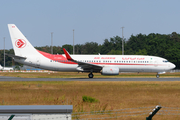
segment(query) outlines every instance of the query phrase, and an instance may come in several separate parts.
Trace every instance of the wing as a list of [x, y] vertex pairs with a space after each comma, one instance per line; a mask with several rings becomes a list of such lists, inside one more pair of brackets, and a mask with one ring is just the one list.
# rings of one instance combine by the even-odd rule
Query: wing
[[77, 70], [83, 71], [86, 72], [100, 72], [101, 71], [103, 66], [101, 66], [94, 64], [83, 62], [78, 61], [73, 59], [65, 48], [63, 48], [64, 54], [65, 52], [66, 58], [70, 61], [72, 61], [78, 64], [78, 66]]

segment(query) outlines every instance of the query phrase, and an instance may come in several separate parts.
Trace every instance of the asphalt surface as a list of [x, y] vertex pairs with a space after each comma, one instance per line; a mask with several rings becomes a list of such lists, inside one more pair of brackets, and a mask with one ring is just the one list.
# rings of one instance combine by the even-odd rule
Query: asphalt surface
[[0, 76], [0, 81], [180, 81], [180, 78], [22, 78], [14, 77]]

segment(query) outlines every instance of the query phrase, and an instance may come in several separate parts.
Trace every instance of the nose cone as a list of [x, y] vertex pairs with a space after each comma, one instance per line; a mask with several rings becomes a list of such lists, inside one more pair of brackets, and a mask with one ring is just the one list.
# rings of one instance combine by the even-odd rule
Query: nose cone
[[171, 63], [170, 67], [172, 68], [170, 69], [173, 69], [177, 66], [175, 64]]

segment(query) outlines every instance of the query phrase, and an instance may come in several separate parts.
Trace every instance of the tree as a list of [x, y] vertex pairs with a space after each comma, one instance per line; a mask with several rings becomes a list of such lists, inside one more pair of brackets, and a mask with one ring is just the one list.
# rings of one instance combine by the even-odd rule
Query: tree
[[68, 44], [66, 44], [61, 47], [64, 48], [71, 54], [73, 53], [73, 46]]
[[103, 54], [107, 54], [112, 52], [109, 51], [113, 50], [117, 51], [115, 50], [121, 51], [122, 49], [122, 38], [119, 37], [119, 36], [115, 36], [117, 37], [110, 38], [110, 42], [108, 39], [105, 39], [103, 44], [102, 45], [100, 49], [100, 53]]
[[110, 55], [122, 55], [122, 51], [118, 50], [111, 50], [111, 51], [107, 53]]
[[147, 55], [147, 53], [146, 49], [142, 49], [142, 51], [140, 48], [138, 52], [136, 52], [136, 55]]
[[83, 44], [81, 50], [82, 50], [82, 54], [98, 54], [100, 52], [98, 47], [98, 43], [94, 42], [86, 42], [84, 46]]

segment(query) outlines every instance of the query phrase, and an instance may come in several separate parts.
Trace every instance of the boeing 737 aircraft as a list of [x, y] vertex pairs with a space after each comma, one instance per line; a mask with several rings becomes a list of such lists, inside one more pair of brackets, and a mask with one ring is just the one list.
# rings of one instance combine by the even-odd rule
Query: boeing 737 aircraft
[[70, 55], [63, 47], [63, 50], [65, 54], [60, 55], [56, 55], [43, 52], [36, 49], [35, 49], [27, 39], [16, 26], [17, 25], [12, 24], [8, 24], [8, 26], [13, 46], [15, 54], [16, 55], [8, 54], [8, 55], [12, 57], [15, 61], [26, 65], [44, 69], [49, 70], [57, 71], [72, 72], [88, 72], [89, 74], [89, 78], [93, 78], [93, 73], [100, 73], [103, 75], [119, 75], [120, 72], [155, 72], [157, 73], [156, 77], [159, 78], [159, 74], [165, 73], [165, 72], [174, 68], [176, 68], [174, 64], [169, 62], [165, 59], [160, 57], [153, 56], [135, 55]]

